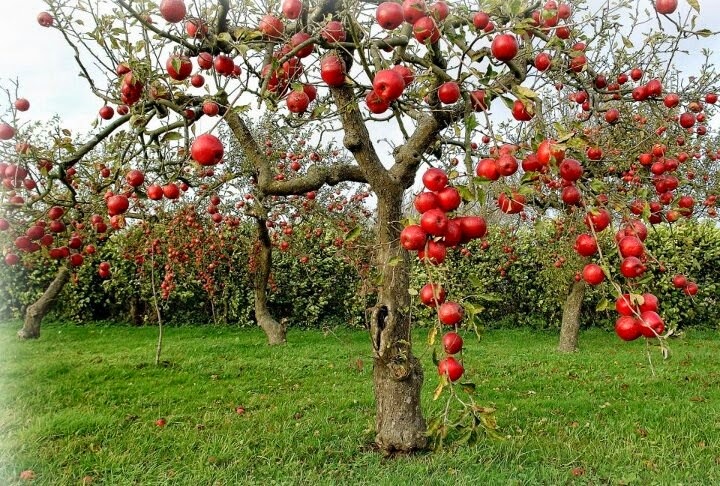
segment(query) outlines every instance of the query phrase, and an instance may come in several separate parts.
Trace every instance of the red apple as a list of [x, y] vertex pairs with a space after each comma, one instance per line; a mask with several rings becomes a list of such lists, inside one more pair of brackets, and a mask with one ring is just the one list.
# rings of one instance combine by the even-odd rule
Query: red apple
[[645, 311], [641, 313], [640, 324], [640, 330], [642, 335], [648, 338], [656, 337], [664, 332], [665, 327], [662, 319], [655, 311]]
[[436, 194], [432, 192], [422, 192], [416, 196], [414, 201], [414, 205], [417, 211], [422, 214], [432, 209], [439, 207], [439, 202]]
[[436, 307], [441, 304], [445, 302], [446, 296], [445, 290], [438, 284], [429, 283], [424, 285], [421, 289], [419, 293], [419, 297], [422, 303], [427, 306], [432, 307]]
[[343, 61], [335, 54], [331, 54], [324, 57], [320, 62], [321, 78], [331, 87], [335, 87], [342, 86], [345, 81], [345, 66]]
[[427, 250], [422, 250], [418, 251], [418, 258], [422, 261], [426, 261], [432, 264], [442, 264], [445, 260], [447, 253], [446, 247], [443, 243], [439, 243], [432, 240], [429, 240], [426, 247]]
[[158, 200], [162, 199], [164, 195], [162, 187], [158, 185], [151, 185], [147, 187], [147, 194], [149, 199], [154, 200]]
[[399, 98], [402, 94], [405, 87], [405, 83], [401, 75], [396, 71], [392, 69], [378, 71], [373, 80], [373, 90], [379, 97], [388, 102], [391, 102]]
[[293, 113], [304, 113], [307, 109], [309, 105], [310, 100], [307, 94], [303, 91], [292, 91], [288, 96], [286, 101], [287, 105], [289, 111]]
[[403, 8], [399, 3], [389, 2], [384, 2], [379, 5], [376, 10], [376, 20], [381, 27], [386, 30], [394, 30], [402, 24], [404, 20]]
[[14, 105], [17, 110], [23, 112], [27, 111], [30, 108], [30, 104], [28, 100], [24, 98], [19, 98], [15, 101]]
[[220, 162], [224, 154], [224, 148], [222, 143], [218, 138], [211, 134], [204, 134], [197, 137], [193, 142], [190, 149], [192, 159], [196, 161], [203, 166], [209, 166], [214, 165]]
[[413, 25], [417, 20], [426, 15], [426, 5], [424, 0], [404, 0], [402, 6], [404, 18], [405, 21]]
[[491, 44], [491, 51], [493, 56], [498, 60], [506, 62], [514, 59], [518, 51], [518, 45], [517, 38], [511, 34], [500, 34], [494, 38]]
[[262, 33], [264, 37], [272, 39], [280, 38], [284, 31], [284, 24], [280, 19], [273, 15], [267, 15], [263, 16], [258, 25], [258, 30]]
[[282, 7], [282, 11], [285, 17], [289, 19], [293, 20], [297, 19], [300, 15], [302, 8], [302, 2], [299, 0], [283, 0]]
[[456, 354], [462, 349], [463, 345], [463, 341], [460, 335], [455, 332], [449, 332], [444, 335], [442, 340], [443, 344], [444, 351], [448, 354]]
[[436, 43], [440, 38], [441, 34], [434, 19], [429, 16], [423, 16], [413, 23], [413, 35], [417, 41], [424, 44], [429, 41], [432, 44]]
[[165, 198], [172, 200], [180, 198], [180, 189], [177, 184], [173, 183], [168, 183], [162, 187], [162, 191]]
[[582, 256], [591, 256], [596, 253], [598, 248], [596, 239], [592, 235], [588, 234], [580, 234], [576, 239], [574, 247], [575, 251]]
[[439, 88], [438, 91], [438, 97], [441, 102], [445, 104], [452, 104], [456, 102], [460, 99], [461, 93], [459, 86], [456, 82], [450, 82], [443, 83]]
[[144, 174], [141, 170], [133, 169], [126, 174], [126, 180], [130, 186], [134, 187], [138, 187], [143, 184], [145, 179]]
[[473, 22], [473, 26], [478, 30], [484, 30], [490, 23], [490, 19], [487, 13], [481, 11], [475, 13], [472, 20]]
[[621, 263], [620, 270], [624, 277], [629, 278], [636, 278], [640, 276], [645, 272], [646, 268], [645, 266], [639, 258], [631, 256], [623, 259]]
[[678, 0], [655, 0], [655, 7], [656, 11], [660, 14], [667, 15], [672, 14], [677, 8], [678, 4]]
[[549, 54], [543, 52], [537, 54], [534, 60], [534, 64], [535, 68], [542, 72], [550, 68], [551, 64], [551, 58]]
[[321, 31], [321, 37], [329, 43], [344, 42], [346, 38], [346, 33], [343, 25], [340, 21], [332, 20], [323, 27]]
[[437, 196], [439, 207], [442, 211], [449, 212], [453, 211], [459, 207], [462, 201], [461, 197], [457, 189], [453, 187], [448, 186], [438, 191], [437, 192]]
[[161, 0], [159, 8], [161, 16], [169, 23], [176, 23], [183, 20], [187, 12], [185, 4], [183, 0]]
[[420, 221], [420, 225], [423, 231], [434, 236], [442, 236], [447, 232], [448, 220], [444, 211], [440, 209], [432, 209], [422, 214]]
[[626, 341], [632, 341], [638, 338], [642, 335], [640, 322], [634, 317], [625, 315], [617, 319], [615, 326], [615, 332], [620, 338]]
[[423, 174], [422, 179], [424, 185], [428, 190], [433, 191], [438, 191], [442, 189], [447, 186], [448, 182], [448, 178], [446, 173], [442, 169], [434, 168], [430, 168]]
[[441, 304], [438, 308], [438, 315], [440, 322], [444, 324], [444, 325], [453, 326], [459, 323], [462, 319], [464, 315], [464, 311], [462, 307], [458, 303], [449, 301]]
[[192, 71], [192, 63], [187, 56], [179, 55], [171, 55], [166, 62], [166, 68], [169, 76], [173, 79], [179, 81], [187, 79], [190, 75]]
[[38, 14], [37, 18], [38, 24], [44, 27], [49, 27], [53, 25], [54, 21], [54, 19], [50, 13], [46, 12], [42, 12]]
[[460, 363], [454, 358], [452, 356], [445, 358], [438, 363], [438, 371], [439, 375], [448, 377], [449, 381], [454, 382], [458, 380], [464, 374], [464, 369]]
[[113, 195], [107, 199], [106, 203], [109, 215], [113, 216], [122, 214], [127, 211], [129, 206], [129, 202], [127, 197], [123, 195]]
[[602, 283], [605, 277], [604, 273], [602, 269], [598, 264], [590, 263], [585, 266], [583, 270], [583, 279], [589, 284], [594, 286]]
[[99, 111], [99, 117], [105, 120], [110, 120], [114, 115], [114, 109], [110, 106], [104, 105]]
[[418, 225], [410, 225], [401, 230], [400, 239], [401, 244], [407, 251], [418, 251], [425, 248], [427, 237], [427, 233]]

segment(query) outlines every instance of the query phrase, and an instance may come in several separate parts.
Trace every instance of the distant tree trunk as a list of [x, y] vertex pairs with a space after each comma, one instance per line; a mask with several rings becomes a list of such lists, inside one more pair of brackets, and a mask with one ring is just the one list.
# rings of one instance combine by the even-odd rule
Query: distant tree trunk
[[558, 351], [566, 353], [578, 351], [578, 339], [580, 324], [580, 316], [585, 290], [585, 282], [581, 280], [572, 284], [570, 291], [564, 305], [563, 312]]
[[57, 275], [39, 299], [28, 307], [26, 311], [24, 324], [17, 334], [20, 339], [36, 339], [40, 337], [40, 331], [42, 319], [46, 316], [50, 309], [52, 304], [59, 294], [70, 276], [70, 272], [67, 267], [61, 266], [58, 270]]
[[145, 305], [137, 295], [130, 296], [129, 311], [129, 315], [130, 321], [133, 325], [137, 326], [141, 326], [144, 322], [145, 312]]
[[266, 224], [266, 220], [261, 217], [256, 218], [257, 224], [259, 246], [259, 250], [256, 256], [256, 271], [254, 281], [255, 307], [255, 314], [258, 325], [262, 328], [266, 335], [270, 345], [282, 344], [286, 342], [286, 326], [276, 321], [270, 313], [267, 303], [267, 287], [272, 266], [272, 246], [269, 233]]
[[403, 189], [395, 187], [378, 189], [378, 221], [377, 225], [379, 248], [376, 257], [376, 265], [382, 279], [379, 288], [378, 301], [373, 311], [370, 330], [374, 353], [374, 364], [373, 375], [376, 406], [376, 444], [385, 452], [403, 451], [407, 452], [426, 448], [426, 424], [420, 405], [420, 394], [424, 378], [421, 363], [411, 352], [411, 331], [409, 313], [410, 304], [409, 287], [409, 265], [407, 252], [400, 246], [399, 237], [401, 229]]

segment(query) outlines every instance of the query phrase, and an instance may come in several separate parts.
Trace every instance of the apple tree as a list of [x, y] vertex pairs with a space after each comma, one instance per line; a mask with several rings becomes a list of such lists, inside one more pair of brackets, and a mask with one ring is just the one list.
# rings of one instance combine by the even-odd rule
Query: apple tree
[[[110, 173], [103, 162], [109, 154], [114, 153], [121, 137], [110, 137], [113, 132], [121, 123], [112, 124], [87, 136], [76, 135], [61, 126], [59, 120], [55, 119], [47, 123], [34, 123], [26, 117], [30, 108], [30, 100], [17, 96], [21, 86], [15, 82], [12, 87], [3, 89], [10, 104], [0, 128], [4, 142], [0, 147], [4, 162], [0, 162], [0, 173], [2, 177], [2, 202], [3, 212], [0, 218], [0, 240], [3, 246], [4, 263], [11, 268], [22, 267], [25, 272], [38, 272], [40, 268], [49, 277], [43, 280], [46, 290], [26, 307], [24, 324], [17, 334], [23, 339], [39, 337], [41, 322], [67, 282], [77, 278], [75, 271], [84, 266], [93, 265], [100, 278], [107, 278], [111, 275], [107, 262], [99, 262], [96, 254], [105, 242], [109, 233], [120, 226], [120, 221], [114, 216], [109, 218], [100, 214], [107, 211], [105, 202], [96, 195], [102, 193]], [[88, 165], [75, 167], [79, 160], [84, 160]], [[86, 173], [86, 166], [93, 167], [93, 174]]]
[[[668, 82], [658, 66], [668, 65], [684, 39], [712, 34], [696, 27], [696, 15], [678, 15], [676, 0], [643, 1], [645, 12], [637, 12], [628, 1], [606, 2], [599, 8], [579, 2], [484, 1], [481, 8], [461, 2], [390, 1], [284, 0], [282, 4], [223, 0], [211, 3], [197, 0], [63, 2], [48, 0], [48, 11], [38, 15], [40, 25], [54, 28], [73, 47], [78, 69], [102, 104], [99, 113], [105, 128], [123, 132], [109, 171], [119, 175], [140, 169], [148, 180], [161, 181], [175, 198], [184, 184], [186, 198], [201, 198], [236, 176], [223, 160], [238, 153], [251, 167], [258, 201], [304, 195], [341, 182], [367, 183], [375, 199], [375, 276], [377, 298], [369, 325], [373, 356], [377, 443], [384, 452], [424, 449], [428, 434], [447, 434], [448, 422], [434, 420], [428, 428], [419, 403], [424, 374], [412, 347], [409, 282], [410, 252], [416, 252], [434, 276], [418, 297], [438, 311], [438, 329], [461, 326], [464, 314], [462, 289], [441, 288], [447, 252], [487, 233], [487, 221], [477, 212], [490, 208], [511, 218], [530, 219], [551, 206], [546, 200], [560, 197], [574, 219], [589, 222], [578, 247], [583, 257], [597, 254], [597, 234], [614, 224], [622, 236], [641, 241], [623, 260], [619, 274], [598, 260], [620, 296], [623, 337], [662, 337], [664, 324], [655, 307], [640, 295], [637, 281], [647, 265], [642, 259], [643, 213], [626, 212], [630, 199], [653, 185], [666, 203], [687, 210], [689, 202], [674, 201], [681, 179], [673, 173], [682, 163], [667, 131], [643, 129], [643, 138], [662, 137], [652, 145], [649, 166], [664, 166], [649, 172], [643, 160], [613, 152], [613, 162], [586, 154], [591, 145], [600, 143], [612, 122], [600, 118], [615, 109], [643, 120], [645, 110], [661, 109]], [[348, 156], [285, 174], [252, 126], [263, 114], [274, 118], [277, 133], [309, 132], [316, 146], [334, 133]], [[467, 407], [472, 431], [479, 425], [493, 429], [485, 409], [450, 385], [464, 376], [455, 329], [441, 338], [446, 356], [437, 362], [441, 380], [437, 395], [449, 388], [451, 397]], [[164, 196], [142, 184], [130, 190], [117, 176], [106, 194], [108, 213], [121, 219]], [[571, 89], [581, 113], [582, 129], [554, 124], [544, 109], [556, 102], [548, 88]], [[425, 189], [414, 201], [420, 220], [404, 225], [403, 200], [425, 164], [433, 167], [421, 173]], [[628, 18], [636, 30], [646, 29], [658, 55], [646, 55], [620, 28]], [[516, 139], [507, 139], [500, 128], [504, 103], [519, 126]], [[269, 334], [282, 335], [274, 319], [260, 312], [257, 320]], [[676, 102], [698, 117], [703, 109], [702, 101], [680, 99]], [[649, 206], [648, 221], [682, 212]], [[479, 137], [494, 144], [486, 158], [475, 152]], [[705, 122], [691, 126], [693, 143], [709, 132]], [[258, 273], [269, 272], [270, 256], [266, 251], [258, 261]], [[256, 215], [263, 248], [269, 247], [263, 233], [268, 218]], [[79, 157], [61, 166], [66, 172], [82, 161]], [[224, 144], [220, 131], [227, 130], [232, 138]]]

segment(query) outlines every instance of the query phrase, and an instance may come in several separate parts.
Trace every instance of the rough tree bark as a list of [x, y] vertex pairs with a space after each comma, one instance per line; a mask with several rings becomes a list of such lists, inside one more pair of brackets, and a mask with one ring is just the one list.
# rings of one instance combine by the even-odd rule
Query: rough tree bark
[[70, 272], [67, 267], [61, 266], [58, 270], [56, 276], [42, 295], [38, 300], [27, 308], [23, 327], [17, 333], [18, 337], [22, 339], [36, 339], [40, 337], [40, 331], [42, 319], [46, 316], [50, 309], [52, 304], [59, 294], [70, 276]]
[[378, 238], [379, 248], [375, 261], [381, 277], [377, 304], [373, 312], [370, 331], [374, 350], [374, 387], [376, 403], [376, 443], [383, 451], [390, 452], [398, 451], [405, 452], [422, 449], [427, 445], [426, 426], [420, 405], [420, 394], [423, 382], [423, 372], [419, 361], [412, 353], [409, 311], [410, 304], [409, 287], [409, 267], [408, 256], [399, 243], [401, 226], [403, 188], [398, 187], [384, 187], [378, 189]]
[[585, 282], [581, 280], [572, 284], [570, 291], [564, 305], [563, 312], [558, 351], [568, 353], [578, 351], [578, 337], [580, 325], [580, 316], [585, 290]]
[[268, 339], [269, 345], [276, 345], [286, 343], [286, 327], [282, 324], [277, 322], [272, 316], [268, 308], [267, 301], [267, 286], [272, 266], [272, 246], [265, 219], [258, 217], [256, 220], [258, 235], [259, 249], [256, 255], [256, 271], [254, 279], [255, 314], [258, 325], [262, 328]]

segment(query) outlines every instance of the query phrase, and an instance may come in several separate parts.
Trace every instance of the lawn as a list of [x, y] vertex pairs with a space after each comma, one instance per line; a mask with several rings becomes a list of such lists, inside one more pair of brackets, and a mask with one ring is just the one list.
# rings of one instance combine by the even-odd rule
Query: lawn
[[[20, 471], [31, 468], [37, 476], [33, 484], [63, 485], [81, 484], [84, 477], [93, 477], [92, 484], [137, 485], [332, 484], [719, 484], [720, 478], [720, 342], [714, 332], [692, 332], [671, 341], [672, 359], [664, 362], [653, 352], [655, 376], [651, 373], [643, 342], [623, 343], [607, 332], [591, 331], [581, 335], [582, 352], [568, 356], [554, 353], [556, 336], [518, 331], [494, 331], [466, 343], [466, 365], [470, 379], [477, 383], [478, 402], [495, 407], [504, 440], [486, 439], [474, 446], [452, 447], [433, 453], [387, 459], [367, 447], [373, 436], [372, 370], [367, 335], [361, 331], [290, 331], [288, 346], [268, 348], [258, 330], [212, 327], [167, 328], [162, 367], [153, 366], [155, 328], [46, 326], [38, 342], [18, 342], [14, 335], [18, 323], [4, 323], [0, 329], [0, 484], [17, 484]], [[432, 412], [441, 405], [430, 399], [438, 378], [423, 344], [415, 345], [426, 366], [425, 411]], [[160, 416], [168, 420], [165, 427], [155, 426]]]

